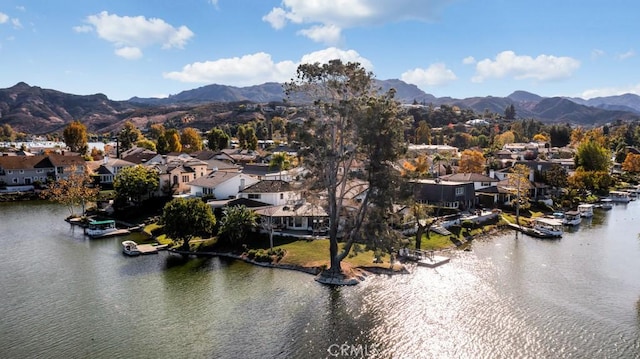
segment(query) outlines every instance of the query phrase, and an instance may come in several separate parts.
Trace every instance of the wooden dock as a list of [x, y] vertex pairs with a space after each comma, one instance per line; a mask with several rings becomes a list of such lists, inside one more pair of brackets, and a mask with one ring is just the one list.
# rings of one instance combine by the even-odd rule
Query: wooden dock
[[433, 251], [412, 250], [407, 248], [403, 248], [398, 252], [399, 258], [406, 260], [412, 261], [416, 262], [419, 266], [423, 266], [431, 268], [434, 268], [447, 263], [450, 261], [450, 258], [445, 256], [435, 255]]
[[159, 250], [165, 250], [167, 249], [167, 245], [159, 245], [155, 246], [150, 244], [140, 244], [136, 246], [141, 255], [150, 254], [154, 254], [158, 253]]

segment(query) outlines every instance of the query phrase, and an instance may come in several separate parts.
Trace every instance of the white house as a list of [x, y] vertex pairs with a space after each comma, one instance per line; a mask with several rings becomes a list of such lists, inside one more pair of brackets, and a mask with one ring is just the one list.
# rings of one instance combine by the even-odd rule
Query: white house
[[238, 198], [244, 198], [251, 199], [274, 205], [294, 204], [302, 199], [299, 192], [295, 191], [290, 183], [282, 180], [262, 180], [245, 188], [238, 193]]
[[200, 177], [188, 183], [190, 187], [190, 195], [198, 197], [207, 196], [212, 196], [217, 199], [221, 199], [236, 198], [239, 192], [248, 186], [249, 186], [258, 182], [258, 180], [248, 175], [234, 171], [215, 171], [206, 176]]

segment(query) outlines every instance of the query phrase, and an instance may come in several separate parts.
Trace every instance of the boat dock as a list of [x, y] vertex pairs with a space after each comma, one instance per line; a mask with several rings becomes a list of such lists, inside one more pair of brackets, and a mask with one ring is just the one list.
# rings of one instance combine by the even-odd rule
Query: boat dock
[[435, 255], [433, 251], [412, 250], [407, 248], [402, 248], [404, 249], [399, 250], [399, 257], [402, 259], [416, 262], [419, 266], [423, 266], [431, 268], [434, 268], [447, 263], [450, 261], [450, 258], [445, 256]]
[[141, 254], [154, 254], [158, 253], [159, 250], [166, 250], [168, 246], [166, 244], [164, 245], [159, 245], [155, 246], [150, 244], [139, 244], [138, 246], [137, 244], [137, 249], [140, 253]]

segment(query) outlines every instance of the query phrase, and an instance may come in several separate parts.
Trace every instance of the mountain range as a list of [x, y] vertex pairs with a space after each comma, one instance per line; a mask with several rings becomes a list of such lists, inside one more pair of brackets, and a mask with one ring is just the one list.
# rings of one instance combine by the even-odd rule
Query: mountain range
[[[259, 111], [240, 111], [239, 103], [282, 103], [285, 97], [282, 84], [272, 83], [246, 87], [238, 87], [215, 84], [181, 92], [166, 98], [146, 98], [134, 97], [126, 101], [115, 101], [102, 94], [86, 95], [76, 95], [29, 85], [22, 82], [8, 88], [0, 89], [0, 124], [9, 124], [17, 131], [35, 134], [59, 132], [71, 121], [78, 120], [85, 124], [90, 132], [99, 133], [114, 131], [121, 127], [123, 122], [129, 120], [142, 127], [149, 123], [163, 123], [169, 120], [178, 120], [191, 126], [207, 129], [225, 122], [240, 122], [264, 118], [264, 114]], [[524, 91], [517, 91], [506, 97], [487, 96], [458, 99], [447, 97], [438, 98], [421, 90], [416, 86], [396, 79], [388, 80], [376, 80], [376, 86], [384, 91], [394, 87], [397, 101], [408, 104], [426, 104], [457, 106], [463, 109], [471, 109], [480, 115], [486, 111], [502, 114], [507, 106], [514, 105], [518, 118], [532, 118], [548, 123], [566, 123], [585, 126], [599, 125], [619, 120], [624, 121], [640, 120], [640, 96], [633, 94], [587, 99], [564, 97], [543, 97]]]

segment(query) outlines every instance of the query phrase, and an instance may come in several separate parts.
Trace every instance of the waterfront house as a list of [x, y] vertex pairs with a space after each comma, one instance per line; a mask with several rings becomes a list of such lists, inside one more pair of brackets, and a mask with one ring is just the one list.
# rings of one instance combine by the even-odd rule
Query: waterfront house
[[245, 174], [234, 171], [215, 171], [205, 176], [197, 178], [187, 183], [190, 189], [190, 196], [201, 197], [205, 196], [221, 200], [223, 199], [236, 198], [239, 192], [248, 186], [257, 183], [258, 180]]
[[120, 171], [124, 168], [134, 166], [137, 164], [122, 159], [112, 158], [105, 156], [102, 161], [94, 161], [87, 163], [91, 171], [96, 178], [96, 182], [102, 186], [108, 187], [112, 186], [115, 178]]
[[185, 160], [174, 160], [165, 164], [149, 164], [159, 172], [159, 188], [162, 193], [184, 194], [190, 192], [190, 188], [189, 183], [198, 178], [204, 177], [208, 172], [207, 167], [207, 163], [190, 157]]
[[291, 183], [281, 180], [263, 180], [246, 187], [238, 192], [238, 198], [245, 198], [263, 202], [273, 205], [295, 204], [301, 200], [301, 196], [299, 192], [294, 189]]
[[68, 177], [75, 168], [75, 173], [83, 173], [86, 169], [86, 164], [84, 160], [81, 156], [67, 156], [59, 154], [50, 154], [48, 155], [24, 156], [0, 156], [0, 181], [10, 186], [15, 185], [31, 185], [37, 182], [45, 183], [48, 179], [55, 181]]
[[254, 209], [255, 213], [259, 215], [262, 230], [268, 232], [272, 230], [281, 235], [291, 235], [293, 236], [315, 234], [325, 234], [328, 230], [328, 215], [324, 209], [318, 205], [302, 201], [294, 204], [288, 204], [264, 207]]
[[463, 210], [468, 210], [474, 208], [475, 204], [475, 191], [473, 182], [453, 182], [440, 179], [428, 179], [424, 180], [418, 180], [412, 181], [413, 187], [414, 200], [419, 203], [423, 203], [445, 208]]

